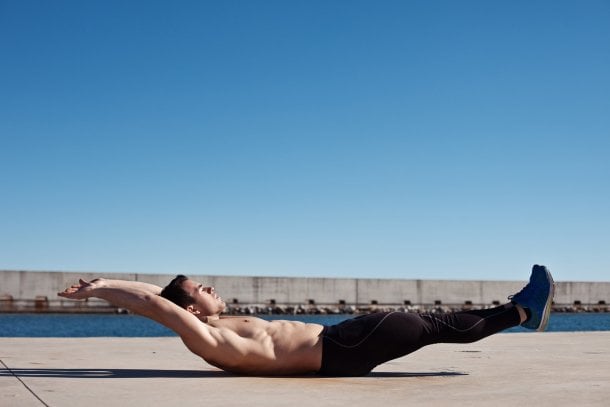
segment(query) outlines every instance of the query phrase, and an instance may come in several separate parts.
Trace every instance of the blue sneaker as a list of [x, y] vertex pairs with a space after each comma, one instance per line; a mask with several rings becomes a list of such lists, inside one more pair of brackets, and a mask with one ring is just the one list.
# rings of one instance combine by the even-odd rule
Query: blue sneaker
[[530, 314], [529, 318], [521, 324], [523, 327], [539, 331], [544, 331], [548, 324], [554, 292], [554, 284], [552, 276], [545, 266], [534, 265], [532, 271], [529, 282], [520, 292], [507, 298], [513, 302], [528, 310]]

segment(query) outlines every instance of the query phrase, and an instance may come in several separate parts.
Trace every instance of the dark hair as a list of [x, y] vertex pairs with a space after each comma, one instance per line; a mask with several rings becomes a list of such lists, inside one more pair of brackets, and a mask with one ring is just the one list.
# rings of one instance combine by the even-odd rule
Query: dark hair
[[183, 275], [177, 275], [161, 292], [161, 296], [171, 301], [181, 307], [186, 309], [190, 305], [194, 304], [195, 300], [182, 288], [182, 283], [189, 278]]

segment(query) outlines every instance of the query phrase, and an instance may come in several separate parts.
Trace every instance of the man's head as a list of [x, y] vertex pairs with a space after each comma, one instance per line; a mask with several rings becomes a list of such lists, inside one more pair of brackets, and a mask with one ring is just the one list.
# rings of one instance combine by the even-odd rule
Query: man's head
[[214, 287], [205, 286], [190, 279], [183, 275], [177, 275], [162, 291], [160, 295], [171, 301], [200, 318], [219, 315], [225, 309], [226, 305], [222, 298], [216, 294]]

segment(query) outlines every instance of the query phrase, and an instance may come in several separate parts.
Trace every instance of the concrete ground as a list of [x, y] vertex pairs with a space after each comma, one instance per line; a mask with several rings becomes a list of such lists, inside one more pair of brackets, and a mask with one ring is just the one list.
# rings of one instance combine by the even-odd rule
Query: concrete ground
[[130, 406], [292, 406], [405, 406], [412, 405], [457, 406], [568, 406], [607, 406], [610, 402], [610, 332], [584, 333], [539, 333], [499, 334], [470, 345], [448, 344], [430, 346], [411, 355], [380, 366], [369, 376], [353, 378], [285, 377], [244, 377], [227, 374], [207, 364], [187, 351], [178, 338], [0, 338], [0, 406]]

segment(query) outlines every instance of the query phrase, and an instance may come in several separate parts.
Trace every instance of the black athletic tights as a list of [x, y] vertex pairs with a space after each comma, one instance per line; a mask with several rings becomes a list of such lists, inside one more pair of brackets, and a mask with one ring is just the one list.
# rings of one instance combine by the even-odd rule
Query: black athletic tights
[[325, 327], [321, 334], [323, 338], [323, 346], [322, 367], [318, 374], [333, 376], [358, 376], [367, 374], [376, 366], [387, 361], [406, 355], [419, 349], [424, 346], [436, 343], [469, 343], [514, 326], [519, 325], [520, 319], [517, 309], [510, 303], [496, 308], [443, 314], [422, 314], [398, 312], [391, 312], [368, 314], [344, 321], [336, 325]]

